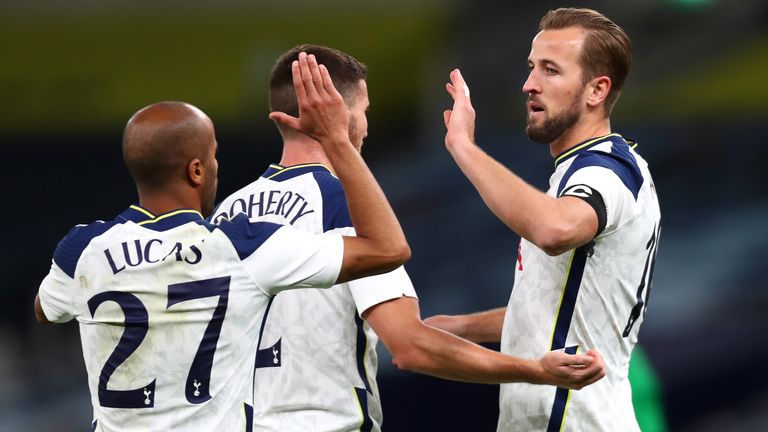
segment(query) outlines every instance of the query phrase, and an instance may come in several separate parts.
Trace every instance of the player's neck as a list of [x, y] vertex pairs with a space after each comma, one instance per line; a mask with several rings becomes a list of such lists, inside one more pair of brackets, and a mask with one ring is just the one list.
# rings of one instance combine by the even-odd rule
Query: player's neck
[[552, 157], [556, 157], [571, 148], [590, 139], [606, 135], [611, 133], [610, 119], [606, 117], [593, 121], [579, 121], [572, 127], [550, 144], [550, 152]]
[[280, 166], [288, 166], [312, 163], [321, 163], [333, 171], [333, 167], [321, 146], [317, 141], [307, 137], [284, 140], [282, 156], [281, 155]]
[[180, 209], [192, 209], [201, 212], [201, 206], [200, 197], [194, 189], [184, 190], [180, 188], [168, 186], [161, 191], [143, 190], [139, 189], [139, 205], [154, 215], [159, 215]]

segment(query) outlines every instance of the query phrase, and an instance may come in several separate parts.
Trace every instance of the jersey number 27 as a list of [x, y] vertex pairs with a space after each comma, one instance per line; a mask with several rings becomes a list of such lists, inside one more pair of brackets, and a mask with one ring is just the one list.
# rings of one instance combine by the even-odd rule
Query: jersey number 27
[[[108, 390], [108, 383], [115, 370], [140, 346], [148, 331], [148, 314], [146, 308], [139, 298], [130, 293], [115, 291], [105, 291], [94, 296], [87, 302], [92, 318], [101, 303], [112, 301], [118, 304], [125, 317], [125, 329], [117, 345], [105, 363], [99, 375], [98, 394], [100, 406], [116, 408], [150, 408], [154, 406], [155, 379], [145, 386], [130, 390]], [[193, 404], [200, 404], [210, 399], [209, 384], [214, 355], [226, 312], [230, 281], [230, 276], [214, 278], [168, 285], [168, 298], [166, 310], [181, 302], [197, 299], [218, 296], [219, 300], [203, 336], [190, 368], [185, 387], [186, 400]]]

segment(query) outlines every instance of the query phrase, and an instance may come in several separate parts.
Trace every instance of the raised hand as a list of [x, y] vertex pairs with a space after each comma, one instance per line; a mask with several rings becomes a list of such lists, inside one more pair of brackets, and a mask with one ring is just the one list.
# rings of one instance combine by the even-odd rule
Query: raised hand
[[451, 82], [446, 84], [446, 88], [448, 92], [452, 97], [454, 101], [453, 109], [444, 111], [444, 120], [447, 131], [445, 139], [445, 143], [449, 150], [454, 146], [463, 142], [474, 143], [475, 113], [471, 103], [469, 89], [458, 68], [449, 73]]
[[349, 133], [350, 111], [343, 98], [334, 86], [327, 69], [324, 65], [319, 65], [314, 55], [301, 52], [297, 60], [292, 63], [292, 70], [293, 82], [298, 99], [299, 117], [297, 118], [281, 112], [273, 112], [269, 114], [269, 118], [283, 125], [296, 130], [315, 139], [324, 145], [332, 142], [349, 141]]
[[591, 350], [584, 354], [578, 354], [572, 355], [564, 353], [560, 351], [550, 351], [539, 360], [545, 372], [545, 383], [551, 384], [560, 387], [578, 390], [601, 379], [606, 374], [604, 361], [597, 350]]

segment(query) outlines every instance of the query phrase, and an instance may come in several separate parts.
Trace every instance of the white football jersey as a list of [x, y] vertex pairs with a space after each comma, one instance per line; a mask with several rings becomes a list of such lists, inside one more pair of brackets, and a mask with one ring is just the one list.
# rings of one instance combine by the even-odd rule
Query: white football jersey
[[253, 403], [253, 369], [256, 359], [258, 329], [271, 297], [286, 288], [330, 287], [338, 277], [343, 257], [343, 242], [340, 236], [310, 234], [271, 223], [251, 223], [243, 215], [214, 227], [193, 210], [180, 210], [157, 216], [138, 206], [132, 206], [114, 220], [77, 226], [60, 242], [54, 254], [52, 268], [40, 286], [39, 295], [45, 316], [54, 323], [78, 319], [94, 414], [94, 431], [248, 431], [252, 429]]
[[[260, 347], [255, 375], [254, 429], [261, 431], [377, 431], [381, 429], [382, 415], [376, 379], [377, 364], [376, 347], [378, 338], [371, 328], [360, 316], [366, 309], [385, 301], [403, 296], [417, 297], [412, 284], [403, 267], [392, 272], [337, 285], [327, 290], [298, 290], [282, 293], [274, 298], [261, 329]], [[266, 221], [289, 225], [311, 233], [336, 233], [354, 235], [343, 189], [339, 180], [322, 164], [305, 164], [286, 167], [271, 165], [259, 179], [233, 194], [221, 203], [214, 213], [216, 221], [224, 220], [244, 211], [252, 221]]]
[[607, 375], [602, 380], [579, 391], [570, 391], [556, 387], [517, 383], [501, 385], [499, 431], [639, 431], [631, 400], [631, 390], [627, 376], [630, 357], [646, 308], [660, 231], [660, 211], [653, 182], [646, 163], [619, 134], [610, 134], [578, 145], [556, 158], [556, 169], [550, 180], [548, 195], [554, 197], [571, 196], [580, 197], [594, 207], [598, 217], [598, 235], [587, 244], [555, 257], [549, 256], [527, 240], [521, 240], [514, 285], [506, 312], [501, 343], [502, 352], [526, 358], [537, 358], [551, 350], [562, 350], [571, 353], [597, 348], [606, 361]]

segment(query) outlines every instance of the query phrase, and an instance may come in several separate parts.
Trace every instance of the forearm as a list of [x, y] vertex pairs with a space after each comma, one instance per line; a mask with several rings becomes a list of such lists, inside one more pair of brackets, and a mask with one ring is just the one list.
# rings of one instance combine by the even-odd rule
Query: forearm
[[516, 233], [551, 254], [558, 254], [581, 244], [582, 240], [578, 224], [579, 220], [568, 217], [568, 203], [549, 196], [533, 187], [490, 156], [472, 142], [464, 141], [447, 147], [459, 167], [477, 190], [488, 207], [497, 217]]
[[604, 364], [597, 353], [592, 354], [599, 359], [592, 367], [574, 369], [567, 365], [587, 366], [591, 361], [591, 356], [572, 356], [559, 352], [549, 352], [540, 359], [528, 360], [505, 355], [482, 347], [444, 331], [427, 325], [421, 321], [417, 299], [401, 297], [372, 306], [363, 315], [392, 355], [394, 364], [400, 368], [452, 380], [483, 383], [526, 382], [537, 384], [550, 384], [574, 388], [578, 388], [600, 378], [599, 373], [603, 373]]
[[409, 253], [407, 241], [401, 227], [382, 190], [360, 155], [354, 148], [347, 138], [347, 144], [325, 145], [325, 150], [344, 188], [350, 214], [357, 236], [373, 240], [398, 254]]
[[358, 237], [344, 237], [344, 256], [337, 282], [341, 282], [391, 270], [402, 264], [410, 258], [410, 250], [401, 228], [382, 191], [349, 138], [350, 111], [340, 93], [335, 88], [327, 69], [318, 64], [314, 56], [301, 52], [297, 61], [292, 62], [292, 77], [298, 100], [300, 117], [296, 118], [280, 112], [272, 112], [269, 117], [285, 126], [311, 137], [320, 142], [344, 187], [351, 218]]
[[506, 309], [502, 307], [486, 311], [463, 315], [439, 315], [430, 317], [424, 320], [425, 324], [435, 327], [476, 343], [497, 343], [501, 341], [501, 336]]
[[393, 363], [400, 368], [451, 380], [493, 384], [497, 383], [518, 382], [543, 383], [543, 372], [538, 362], [505, 355], [482, 347], [443, 331], [426, 326], [410, 333], [409, 343], [401, 346], [399, 352], [393, 352]]
[[[535, 231], [535, 226], [548, 218], [551, 208], [548, 197], [528, 184], [519, 177], [498, 162], [473, 143], [465, 143], [449, 147], [449, 151], [461, 170], [477, 190], [486, 204], [493, 213], [515, 232], [524, 238], [531, 239]], [[519, 211], [523, 208], [527, 211]]]

